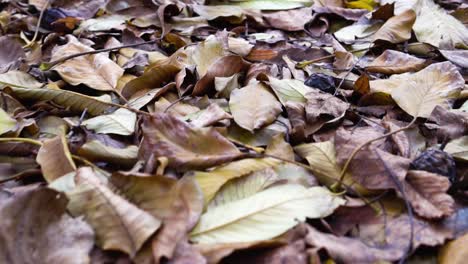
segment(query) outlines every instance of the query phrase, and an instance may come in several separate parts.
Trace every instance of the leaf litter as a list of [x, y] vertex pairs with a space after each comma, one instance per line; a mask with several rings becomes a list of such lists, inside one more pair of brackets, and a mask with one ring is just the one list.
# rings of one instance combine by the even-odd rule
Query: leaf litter
[[98, 0], [26, 0], [1, 2], [0, 20], [0, 236], [0, 263], [345, 263], [416, 262], [465, 263], [468, 226], [468, 139], [468, 86], [466, 4], [456, 0], [226, 0], [222, 1], [206, 0]]

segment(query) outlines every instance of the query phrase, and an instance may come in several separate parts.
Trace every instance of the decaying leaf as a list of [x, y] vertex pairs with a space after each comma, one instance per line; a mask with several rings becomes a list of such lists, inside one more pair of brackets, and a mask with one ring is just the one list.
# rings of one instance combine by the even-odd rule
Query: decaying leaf
[[33, 185], [33, 186], [17, 188], [9, 190], [5, 189], [1, 190], [0, 214], [2, 218], [0, 226], [0, 262], [6, 263], [90, 263], [89, 255], [93, 246], [94, 234], [90, 226], [81, 219], [70, 217], [66, 212], [66, 198], [61, 194], [41, 186]]
[[143, 125], [144, 138], [140, 146], [139, 157], [147, 160], [150, 156], [159, 157], [167, 157], [169, 160], [169, 166], [180, 169], [195, 168], [205, 168], [214, 166], [224, 162], [228, 162], [242, 155], [242, 153], [230, 142], [215, 130], [211, 128], [198, 128], [192, 127], [187, 123], [167, 114], [156, 114], [151, 117], [146, 119]]
[[0, 135], [1, 135], [7, 132], [11, 131], [16, 128], [17, 124], [17, 121], [9, 116], [3, 109], [0, 109]]
[[39, 82], [30, 75], [24, 72], [18, 71], [11, 71], [4, 73], [0, 74], [0, 84], [3, 86], [8, 86], [26, 88], [38, 88], [42, 86], [43, 86], [43, 84]]
[[82, 124], [87, 128], [93, 130], [97, 133], [108, 134], [126, 135], [130, 135], [134, 133], [136, 120], [137, 118], [136, 114], [126, 109], [121, 108], [117, 110], [111, 114], [106, 115], [102, 115], [86, 120]]
[[411, 31], [414, 24], [416, 20], [416, 13], [412, 10], [408, 10], [400, 14], [391, 18], [387, 21], [385, 23], [373, 36], [373, 40], [384, 40], [393, 43], [399, 43], [403, 42], [407, 40], [411, 37]]
[[367, 70], [371, 72], [377, 72], [387, 74], [398, 74], [407, 72], [411, 71], [412, 72], [418, 71], [426, 66], [426, 61], [410, 55], [400, 52], [392, 50], [385, 50], [382, 54], [369, 64], [366, 67]]

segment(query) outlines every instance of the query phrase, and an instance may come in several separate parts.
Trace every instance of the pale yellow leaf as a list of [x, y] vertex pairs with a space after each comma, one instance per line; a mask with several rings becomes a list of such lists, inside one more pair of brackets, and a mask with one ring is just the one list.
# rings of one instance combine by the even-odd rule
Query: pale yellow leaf
[[411, 31], [416, 19], [416, 13], [412, 10], [408, 10], [398, 15], [393, 17], [388, 20], [385, 23], [373, 36], [373, 41], [380, 40], [384, 40], [393, 43], [400, 43], [410, 39], [411, 35]]
[[338, 196], [334, 195], [324, 188], [318, 187], [307, 188], [301, 185], [293, 184], [286, 184], [269, 188], [246, 198], [231, 202], [212, 208], [203, 214], [198, 224], [191, 233], [191, 240], [195, 242], [204, 244], [225, 243], [234, 243], [260, 241], [273, 238], [285, 232], [307, 218], [321, 218], [329, 215], [339, 206], [344, 204], [344, 200]]
[[454, 158], [466, 161], [468, 161], [468, 136], [465, 136], [451, 141], [447, 144], [444, 150], [445, 151], [453, 156]]
[[278, 160], [270, 158], [266, 158], [264, 159], [245, 159], [237, 161], [232, 162], [214, 169], [212, 171], [206, 172], [199, 171], [193, 172], [193, 176], [194, 176], [202, 191], [204, 195], [205, 204], [207, 204], [214, 196], [219, 189], [227, 182], [232, 179], [237, 178], [255, 171], [261, 170], [281, 163]]
[[106, 115], [102, 115], [86, 120], [81, 123], [88, 129], [93, 130], [97, 133], [106, 134], [129, 135], [133, 134], [135, 130], [135, 126], [137, 118], [136, 114], [126, 109], [121, 108], [110, 114]]
[[17, 125], [17, 121], [9, 116], [1, 107], [0, 109], [0, 135], [1, 135], [7, 132], [11, 131], [15, 129]]
[[39, 82], [33, 77], [27, 73], [20, 71], [11, 71], [4, 73], [0, 74], [0, 87], [3, 86], [19, 87], [24, 88], [38, 88], [42, 86], [43, 86], [43, 84]]

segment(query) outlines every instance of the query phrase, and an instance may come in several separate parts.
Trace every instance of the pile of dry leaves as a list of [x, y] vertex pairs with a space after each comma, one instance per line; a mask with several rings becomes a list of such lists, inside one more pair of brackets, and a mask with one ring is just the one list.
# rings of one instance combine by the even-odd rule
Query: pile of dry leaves
[[73, 0], [0, 0], [0, 263], [358, 263], [465, 263], [468, 256], [468, 90], [468, 4], [460, 0]]

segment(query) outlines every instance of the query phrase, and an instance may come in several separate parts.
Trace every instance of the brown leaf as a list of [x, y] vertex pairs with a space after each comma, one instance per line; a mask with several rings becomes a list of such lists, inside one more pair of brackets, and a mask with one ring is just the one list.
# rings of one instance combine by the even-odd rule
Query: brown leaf
[[[117, 82], [124, 72], [118, 65], [109, 59], [105, 53], [94, 54], [82, 56], [70, 59], [57, 65], [53, 70], [57, 71], [64, 80], [73, 85], [84, 84], [94, 89], [104, 91], [114, 91], [117, 86]], [[69, 36], [69, 42], [62, 46], [57, 47], [54, 51], [52, 57], [53, 61], [60, 59], [73, 54], [91, 51], [95, 50], [81, 43], [74, 36]]]
[[80, 219], [75, 219], [66, 214], [66, 198], [57, 192], [37, 185], [8, 190], [4, 189], [0, 191], [0, 215], [2, 219], [0, 223], [0, 263], [7, 263], [90, 263], [89, 255], [94, 243], [94, 234], [90, 226]]
[[75, 171], [76, 167], [71, 156], [66, 139], [63, 135], [61, 135], [44, 141], [42, 146], [39, 150], [36, 160], [41, 166], [42, 173], [47, 182], [51, 182], [60, 177], [68, 173]]
[[374, 41], [378, 40], [382, 40], [387, 41], [393, 43], [400, 43], [410, 39], [412, 27], [416, 20], [416, 13], [412, 10], [408, 10], [404, 12], [387, 20], [383, 26], [372, 36]]
[[161, 225], [160, 221], [148, 213], [142, 210], [122, 197], [112, 191], [112, 187], [107, 185], [88, 167], [79, 168], [74, 178], [75, 184], [73, 189], [65, 191], [70, 201], [68, 208], [75, 216], [84, 215], [87, 222], [94, 228], [97, 238], [97, 244], [106, 250], [119, 250], [133, 257], [143, 244]]
[[0, 74], [16, 68], [19, 64], [19, 60], [23, 57], [25, 57], [25, 53], [20, 43], [16, 39], [9, 36], [0, 36]]
[[468, 253], [466, 245], [468, 244], [468, 234], [466, 234], [461, 237], [455, 240], [450, 242], [443, 247], [439, 252], [438, 263], [443, 264], [461, 264], [465, 263], [468, 257]]
[[[262, 15], [269, 24], [271, 26], [275, 28], [290, 31], [299, 31], [304, 29], [304, 25], [310, 20], [312, 19], [312, 8], [301, 8], [285, 11], [281, 11]], [[293, 17], [295, 19], [290, 19]]]
[[[383, 140], [379, 140], [361, 149], [351, 162], [348, 170], [352, 175], [353, 179], [363, 186], [369, 189], [381, 189], [398, 188], [395, 184], [395, 180], [402, 182], [405, 177], [410, 164], [411, 160], [399, 156], [393, 155], [379, 148]], [[369, 140], [377, 137], [382, 134], [368, 127], [354, 129], [352, 132], [343, 129], [339, 129], [336, 134], [335, 139], [335, 146], [337, 153], [337, 161], [342, 167], [356, 147]]]
[[268, 145], [265, 151], [265, 153], [271, 155], [294, 161], [294, 151], [290, 144], [284, 140], [284, 134], [280, 133], [272, 137], [272, 139]]
[[215, 104], [210, 104], [206, 109], [202, 110], [200, 114], [194, 119], [192, 119], [190, 123], [194, 126], [197, 127], [204, 127], [213, 125], [221, 120], [230, 119], [232, 118], [232, 116], [222, 109], [219, 105]]
[[[311, 227], [307, 230], [309, 231], [305, 241], [311, 246], [320, 248], [324, 248], [333, 259], [345, 263], [375, 263], [379, 261], [395, 261], [401, 258], [406, 251], [409, 243], [410, 235], [410, 223], [408, 215], [403, 215], [399, 217], [391, 220], [384, 226], [384, 231], [386, 235], [386, 243], [383, 245], [375, 245], [367, 243], [355, 238], [345, 237], [338, 237], [334, 235], [323, 233]], [[432, 246], [440, 245], [448, 238], [452, 237], [451, 232], [434, 224], [429, 223], [418, 219], [413, 219], [414, 226], [413, 247], [415, 249], [421, 245]]]
[[143, 128], [144, 138], [140, 146], [139, 158], [147, 160], [152, 156], [156, 157], [167, 157], [169, 160], [169, 166], [175, 168], [181, 169], [200, 168], [206, 168], [230, 161], [243, 155], [234, 145], [213, 129], [197, 128], [192, 127], [187, 123], [167, 114], [156, 114], [144, 121]]
[[164, 176], [150, 177], [126, 176], [121, 174], [114, 174], [110, 181], [132, 202], [136, 204], [142, 209], [150, 213], [157, 218], [163, 220], [163, 227], [157, 234], [152, 243], [153, 251], [153, 255], [157, 262], [163, 257], [171, 259], [173, 255], [177, 245], [196, 224], [203, 208], [203, 196], [198, 186], [193, 178], [186, 177], [178, 181]]
[[[240, 72], [246, 71], [250, 65], [249, 63], [242, 59], [242, 57], [234, 55], [228, 55], [220, 58], [214, 61], [208, 68], [205, 75], [197, 82], [191, 95], [201, 95], [207, 92], [208, 89], [214, 88], [214, 83], [215, 77], [228, 77]], [[227, 64], [230, 67], [226, 67]]]
[[272, 93], [268, 90], [264, 84], [260, 83], [256, 83], [242, 88], [233, 90], [230, 97], [229, 106], [235, 122], [241, 127], [251, 132], [273, 122], [282, 111], [281, 104]]
[[436, 106], [429, 117], [429, 121], [435, 122], [436, 124], [425, 123], [425, 125], [430, 128], [438, 129], [436, 133], [438, 138], [442, 141], [450, 139], [455, 139], [468, 134], [468, 114], [462, 112], [458, 113], [452, 112], [440, 106]]
[[346, 111], [349, 107], [349, 103], [347, 103], [330, 94], [322, 92], [317, 89], [313, 89], [305, 95], [307, 102], [305, 106], [306, 117], [308, 122], [312, 123], [316, 123], [322, 117], [328, 120], [343, 117]]
[[410, 71], [415, 72], [420, 70], [426, 66], [426, 61], [410, 55], [405, 53], [392, 50], [385, 50], [382, 54], [365, 67], [370, 72], [375, 72], [387, 74], [396, 74], [408, 72]]
[[405, 189], [406, 195], [403, 199], [408, 199], [417, 214], [422, 217], [431, 219], [432, 218], [440, 218], [446, 216], [450, 216], [454, 211], [454, 201], [452, 197], [445, 192], [450, 188], [450, 183], [447, 177], [425, 171], [410, 170], [406, 176], [407, 182]]
[[369, 76], [368, 75], [364, 73], [355, 81], [354, 86], [354, 91], [362, 95], [364, 95], [370, 92]]

